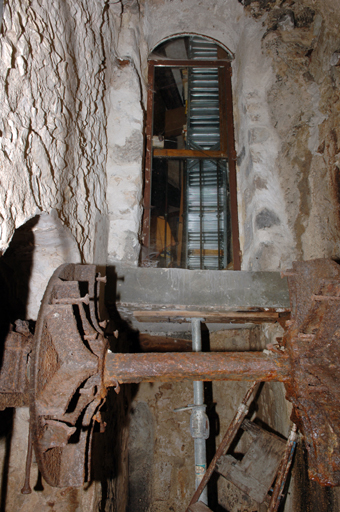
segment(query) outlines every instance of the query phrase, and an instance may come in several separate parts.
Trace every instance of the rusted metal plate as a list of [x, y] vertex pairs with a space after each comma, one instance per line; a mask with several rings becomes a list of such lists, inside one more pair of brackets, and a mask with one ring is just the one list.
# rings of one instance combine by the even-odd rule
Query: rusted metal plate
[[92, 265], [71, 265], [60, 266], [52, 277], [47, 287], [40, 310], [36, 327], [31, 376], [30, 412], [32, 437], [37, 463], [43, 477], [50, 485], [59, 487], [80, 486], [90, 478], [90, 451], [95, 411], [99, 409], [107, 391], [102, 388], [102, 362], [107, 348], [105, 339], [95, 317], [97, 284], [96, 267]]
[[18, 329], [22, 332], [15, 332], [11, 330], [6, 337], [4, 345], [3, 358], [1, 363], [0, 380], [0, 410], [10, 407], [14, 407], [28, 405], [28, 392], [29, 384], [27, 372], [27, 366], [29, 355], [32, 349], [33, 339], [33, 335], [29, 332], [28, 327], [25, 322], [17, 321]]
[[217, 380], [252, 381], [252, 380], [265, 381], [275, 380], [285, 382], [289, 377], [289, 366], [287, 357], [283, 354], [268, 355], [258, 352], [196, 353], [170, 353], [162, 354], [156, 353], [140, 354], [118, 354], [108, 353], [105, 360], [104, 381], [106, 387], [114, 386], [115, 382], [126, 383], [153, 382], [157, 381], [170, 382], [192, 380], [212, 381]]
[[340, 313], [340, 266], [331, 260], [321, 259], [305, 262], [295, 262], [292, 269], [286, 273], [290, 290], [292, 317], [289, 327], [282, 340], [289, 355], [291, 367], [291, 381], [286, 383], [287, 397], [294, 405], [293, 419], [304, 434], [309, 457], [309, 477], [323, 485], [332, 486], [340, 485]]

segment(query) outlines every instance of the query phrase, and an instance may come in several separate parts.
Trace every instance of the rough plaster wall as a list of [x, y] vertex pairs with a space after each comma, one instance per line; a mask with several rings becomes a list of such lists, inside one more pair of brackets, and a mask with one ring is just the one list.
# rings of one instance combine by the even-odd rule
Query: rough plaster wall
[[[120, 23], [116, 47], [120, 58], [129, 60], [131, 69], [124, 72], [132, 76], [136, 73], [134, 81], [126, 75], [126, 103], [131, 112], [130, 123], [135, 124], [135, 113], [142, 114], [141, 99], [145, 100], [145, 89], [148, 53], [163, 39], [179, 33], [197, 33], [212, 37], [224, 44], [234, 53], [233, 76], [235, 133], [238, 162], [237, 174], [241, 248], [243, 255], [242, 268], [252, 270], [287, 268], [294, 259], [306, 259], [322, 256], [336, 256], [339, 251], [337, 200], [338, 182], [337, 109], [331, 109], [338, 100], [336, 94], [338, 75], [338, 51], [334, 18], [334, 7], [329, 3], [325, 12], [323, 5], [315, 0], [302, 2], [252, 1], [239, 2], [233, 1], [195, 2], [175, 0], [170, 2], [165, 0], [137, 2], [131, 0], [114, 7]], [[124, 198], [117, 203], [116, 197], [120, 190], [131, 192], [131, 185], [142, 164], [141, 148], [136, 131], [126, 126], [123, 132], [125, 141], [116, 152], [114, 136], [109, 134], [109, 145], [112, 150], [112, 155], [129, 152], [128, 163], [134, 162], [134, 172], [127, 168], [125, 176], [119, 176], [119, 184], [115, 183], [113, 161], [117, 156], [109, 157], [107, 174], [112, 175], [110, 197], [110, 260], [125, 259], [136, 264], [138, 254], [137, 233], [132, 231], [140, 224], [140, 188], [138, 182], [133, 188], [133, 207], [129, 214], [124, 208]], [[116, 104], [108, 90], [109, 115], [113, 121], [121, 106]], [[123, 225], [125, 235], [119, 234]], [[131, 136], [135, 142], [131, 149]]]
[[26, 318], [32, 320], [36, 320], [38, 315], [41, 300], [49, 280], [54, 270], [64, 263], [80, 263], [80, 254], [75, 240], [68, 229], [64, 227], [53, 209], [50, 214], [46, 213], [42, 213], [37, 223], [32, 229], [34, 237], [34, 248], [32, 260], [31, 273], [29, 280], [29, 291], [27, 301], [27, 309]]
[[142, 213], [142, 172], [144, 137], [144, 114], [145, 84], [142, 78], [142, 62], [145, 68], [146, 60], [148, 53], [142, 32], [140, 5], [136, 0], [125, 0], [110, 5], [109, 16], [114, 20], [117, 28], [116, 35], [110, 50], [110, 56], [117, 61], [117, 67], [107, 81], [106, 97], [108, 152], [106, 170], [108, 183], [107, 194], [109, 230], [108, 253], [108, 264], [118, 260], [122, 260], [133, 265], [137, 265], [139, 257], [140, 247], [139, 238]]
[[134, 68], [130, 65], [125, 65], [116, 71], [115, 75], [109, 86], [107, 102], [108, 106], [108, 149], [107, 172], [108, 186], [107, 190], [109, 222], [109, 232], [108, 263], [118, 260], [123, 260], [128, 263], [137, 264], [139, 255], [139, 245], [138, 236], [142, 211], [141, 203], [142, 189], [142, 171], [141, 167], [143, 150], [143, 114], [141, 103], [139, 83]]
[[[0, 189], [1, 251], [5, 251], [13, 235], [20, 232], [19, 243], [24, 237], [26, 245], [8, 249], [18, 261], [23, 261], [27, 275], [22, 276], [25, 282], [19, 284], [28, 290], [25, 299], [26, 318], [35, 319], [46, 284], [54, 270], [62, 263], [84, 261], [105, 263], [107, 254], [106, 179], [105, 172], [106, 150], [106, 117], [104, 101], [106, 57], [105, 41], [110, 41], [113, 25], [109, 23], [105, 4], [82, 1], [59, 1], [51, 2], [36, 0], [25, 2], [11, 0], [5, 3], [2, 24], [0, 74], [0, 95], [2, 108], [0, 169], [1, 181]], [[25, 497], [19, 493], [23, 483], [28, 430], [28, 413], [26, 409], [18, 409], [10, 421], [14, 431], [1, 439], [0, 448], [2, 464], [1, 509], [6, 511], [29, 510], [89, 511], [94, 509], [99, 492], [94, 482], [88, 490], [55, 490], [44, 483], [39, 485], [37, 466], [33, 462], [32, 485], [38, 484], [31, 495]], [[33, 227], [23, 234], [26, 224]]]
[[[337, 92], [339, 84], [338, 33], [339, 11], [335, 5], [314, 0], [299, 2], [246, 2], [246, 13], [262, 24], [265, 30], [261, 40], [261, 53], [271, 61], [273, 80], [267, 89], [267, 106], [275, 133], [279, 141], [278, 153], [275, 163], [275, 177], [284, 196], [285, 216], [278, 215], [279, 222], [288, 221], [288, 228], [295, 239], [288, 249], [292, 249], [291, 259], [309, 259], [317, 257], [338, 257], [339, 251], [338, 178], [339, 174], [337, 162], [338, 156], [339, 97]], [[263, 229], [269, 233], [271, 243], [271, 232], [277, 228], [277, 218], [273, 216], [271, 225]], [[267, 261], [266, 256], [261, 262], [253, 264], [254, 269], [263, 267]], [[260, 258], [268, 251], [264, 246], [265, 252], [259, 251]], [[282, 266], [289, 261], [280, 260]]]
[[107, 26], [105, 4], [83, 0], [50, 2], [34, 0], [30, 3], [11, 0], [4, 7], [1, 43], [0, 97], [2, 106], [1, 132], [2, 136], [0, 205], [1, 233], [1, 250], [6, 249], [15, 229], [31, 217], [44, 211], [56, 210], [62, 222], [70, 228], [76, 238], [83, 260], [92, 262], [94, 255], [94, 243], [96, 224], [103, 226], [103, 215], [106, 215], [105, 196], [106, 125], [105, 106], [103, 101], [105, 62], [106, 57], [103, 40]]
[[272, 123], [270, 109], [267, 98], [268, 92], [275, 79], [270, 58], [262, 53], [261, 42], [266, 27], [246, 24], [236, 50], [236, 56], [233, 71], [234, 78], [233, 83], [234, 97], [237, 107], [235, 111], [235, 130], [237, 134], [238, 172], [238, 199], [239, 207], [240, 241], [243, 256], [242, 268], [252, 270], [273, 270], [286, 267], [294, 258], [294, 246], [292, 233], [287, 224], [286, 207], [281, 187], [277, 177], [277, 163], [280, 141]]

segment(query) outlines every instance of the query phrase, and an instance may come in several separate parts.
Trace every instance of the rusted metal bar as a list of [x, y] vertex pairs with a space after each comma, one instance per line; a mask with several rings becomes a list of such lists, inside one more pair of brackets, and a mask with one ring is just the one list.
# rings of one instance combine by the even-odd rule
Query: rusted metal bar
[[274, 488], [269, 507], [267, 512], [277, 512], [280, 504], [281, 499], [285, 484], [292, 461], [295, 448], [296, 444], [297, 434], [297, 426], [293, 424], [290, 434], [288, 438], [284, 454], [277, 476]]
[[233, 249], [233, 256], [234, 270], [241, 270], [241, 265], [239, 238], [238, 216], [237, 195], [236, 166], [236, 157], [234, 136], [233, 115], [232, 95], [231, 78], [232, 73], [231, 64], [227, 62], [226, 69], [226, 97], [227, 119], [227, 138], [228, 154], [229, 176], [230, 197]]
[[245, 381], [269, 381], [274, 380], [284, 382], [289, 378], [289, 360], [284, 354], [266, 355], [261, 352], [194, 353], [169, 353], [163, 354], [157, 353], [139, 354], [114, 354], [108, 351], [104, 366], [104, 387], [112, 387], [116, 381], [120, 383], [161, 382], [175, 382], [189, 380], [213, 381], [218, 380]]
[[247, 391], [245, 396], [238, 409], [237, 412], [229, 426], [207, 470], [200, 484], [196, 490], [185, 512], [189, 512], [190, 506], [197, 502], [203, 490], [207, 484], [216, 466], [217, 462], [230, 446], [243, 420], [247, 414], [249, 409], [249, 402], [258, 383], [255, 381]]

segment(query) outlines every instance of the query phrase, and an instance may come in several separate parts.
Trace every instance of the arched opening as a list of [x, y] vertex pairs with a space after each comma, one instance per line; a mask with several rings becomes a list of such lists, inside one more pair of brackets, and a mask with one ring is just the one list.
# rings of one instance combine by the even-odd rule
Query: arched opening
[[142, 266], [176, 267], [191, 269], [240, 269], [240, 261], [238, 229], [235, 158], [231, 85], [231, 54], [214, 40], [196, 35], [182, 35], [165, 40], [154, 49], [148, 60], [148, 83], [147, 140], [145, 169]]

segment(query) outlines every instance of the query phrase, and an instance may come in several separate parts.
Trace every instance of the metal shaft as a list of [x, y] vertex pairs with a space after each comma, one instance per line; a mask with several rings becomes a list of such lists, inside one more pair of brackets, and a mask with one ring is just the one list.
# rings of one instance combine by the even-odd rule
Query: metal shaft
[[[195, 471], [195, 489], [197, 489], [206, 471], [206, 440], [204, 435], [198, 433], [194, 439]], [[201, 319], [197, 318], [192, 318], [191, 322], [192, 328], [192, 346], [193, 352], [202, 352], [201, 324]], [[197, 406], [204, 406], [204, 386], [203, 381], [193, 381], [194, 393], [194, 405]], [[199, 409], [193, 409], [192, 415], [196, 415], [199, 423], [198, 428], [198, 432], [203, 432], [208, 426], [208, 420], [203, 407]], [[207, 488], [206, 486], [201, 495], [201, 501], [206, 504], [208, 504], [208, 499]]]
[[289, 380], [290, 363], [286, 355], [282, 354], [268, 356], [260, 352], [251, 352], [201, 353], [158, 353], [116, 354], [108, 352], [104, 364], [104, 387], [111, 387], [125, 383], [154, 382], [158, 381], [167, 382], [176, 382], [188, 380], [214, 381], [218, 380], [241, 381], [269, 381], [273, 380], [284, 382]]

